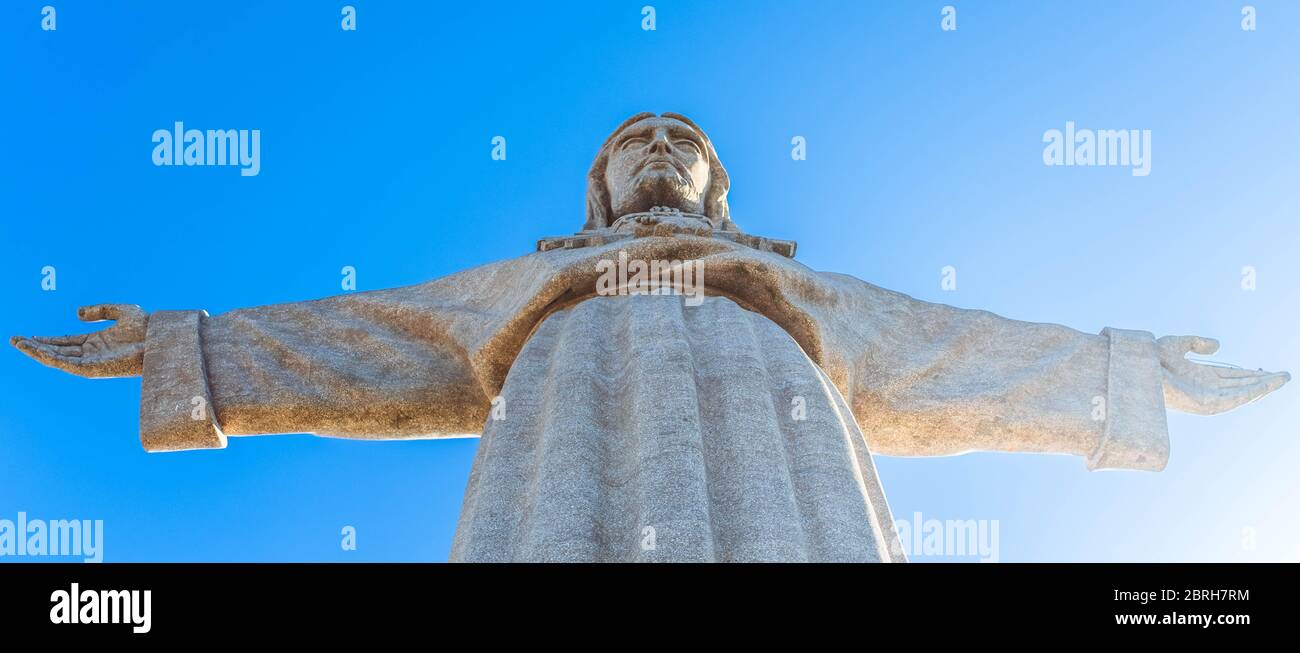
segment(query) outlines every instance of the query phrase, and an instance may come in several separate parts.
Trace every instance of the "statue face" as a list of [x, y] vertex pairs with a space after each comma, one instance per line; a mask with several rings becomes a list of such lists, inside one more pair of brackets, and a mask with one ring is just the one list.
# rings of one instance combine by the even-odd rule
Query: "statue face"
[[703, 213], [710, 176], [710, 165], [704, 138], [687, 124], [672, 118], [651, 117], [625, 128], [611, 145], [605, 172], [605, 181], [614, 217], [646, 211], [655, 206], [666, 206], [690, 213]]

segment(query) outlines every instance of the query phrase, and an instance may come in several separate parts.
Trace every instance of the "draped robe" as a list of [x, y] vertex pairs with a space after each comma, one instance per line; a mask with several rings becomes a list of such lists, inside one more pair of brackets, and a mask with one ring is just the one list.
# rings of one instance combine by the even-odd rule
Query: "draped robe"
[[[1161, 372], [1154, 338], [1147, 332], [1107, 328], [1097, 335], [917, 300], [841, 274], [814, 271], [780, 254], [721, 238], [675, 234], [535, 252], [413, 286], [237, 310], [211, 317], [202, 311], [161, 311], [150, 314], [145, 345], [140, 436], [148, 451], [226, 447], [228, 436], [301, 432], [356, 439], [438, 438], [482, 434], [450, 559], [467, 561], [901, 561], [903, 557], [870, 455], [946, 455], [978, 450], [1076, 454], [1091, 468], [1162, 469], [1169, 455]], [[689, 261], [700, 268], [706, 297], [698, 306], [671, 295], [597, 296], [598, 265], [622, 253], [632, 260]]]

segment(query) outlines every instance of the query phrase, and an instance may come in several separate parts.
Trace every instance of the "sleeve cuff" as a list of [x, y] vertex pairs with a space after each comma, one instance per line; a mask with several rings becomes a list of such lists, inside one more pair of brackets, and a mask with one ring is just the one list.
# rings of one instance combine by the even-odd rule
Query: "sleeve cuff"
[[140, 439], [145, 450], [149, 452], [225, 448], [228, 440], [217, 424], [202, 354], [200, 330], [200, 321], [207, 316], [205, 311], [157, 311], [149, 315], [145, 345], [142, 380], [140, 426]]
[[1163, 393], [1163, 377], [1154, 336], [1149, 332], [1106, 328], [1101, 333], [1109, 339], [1105, 425], [1099, 447], [1088, 457], [1088, 469], [1123, 469], [1159, 471], [1166, 467], [1170, 449]]

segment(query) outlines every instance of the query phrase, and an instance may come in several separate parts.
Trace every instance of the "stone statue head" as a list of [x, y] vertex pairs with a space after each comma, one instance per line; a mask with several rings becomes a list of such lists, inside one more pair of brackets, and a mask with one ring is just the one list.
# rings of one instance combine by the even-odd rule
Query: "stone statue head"
[[667, 207], [705, 216], [717, 230], [737, 231], [730, 219], [727, 198], [729, 179], [708, 136], [690, 119], [675, 113], [654, 114], [647, 112], [635, 115], [624, 122], [607, 138], [597, 155], [588, 174], [586, 230], [607, 228], [622, 215], [645, 212], [655, 207]]

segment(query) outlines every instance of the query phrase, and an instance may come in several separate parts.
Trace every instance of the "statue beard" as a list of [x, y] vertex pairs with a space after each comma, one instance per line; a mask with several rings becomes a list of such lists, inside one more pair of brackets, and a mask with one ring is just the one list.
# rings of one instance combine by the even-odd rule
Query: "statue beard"
[[655, 207], [670, 207], [689, 213], [703, 213], [703, 190], [697, 188], [690, 176], [680, 169], [680, 165], [673, 161], [674, 174], [668, 174], [663, 168], [642, 171], [635, 180], [635, 192], [628, 200], [615, 207], [616, 218], [632, 213], [646, 212]]

